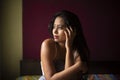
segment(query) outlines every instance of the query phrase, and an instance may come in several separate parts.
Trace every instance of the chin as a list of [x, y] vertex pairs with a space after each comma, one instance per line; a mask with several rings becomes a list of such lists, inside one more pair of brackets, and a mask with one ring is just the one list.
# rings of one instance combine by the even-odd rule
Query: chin
[[55, 39], [54, 40], [54, 41], [59, 43], [60, 42], [64, 43], [66, 41]]
[[55, 42], [60, 40], [58, 40], [58, 39], [54, 39]]

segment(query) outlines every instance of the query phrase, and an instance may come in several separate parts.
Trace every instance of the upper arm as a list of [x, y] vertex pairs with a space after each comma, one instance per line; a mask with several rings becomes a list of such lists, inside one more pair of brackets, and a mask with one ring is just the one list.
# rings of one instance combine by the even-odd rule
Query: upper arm
[[52, 75], [56, 72], [53, 62], [53, 58], [55, 54], [55, 48], [54, 50], [55, 46], [53, 42], [49, 40], [45, 40], [45, 42], [44, 40], [41, 46], [41, 57], [42, 65], [45, 77], [47, 78], [45, 79], [50, 79], [48, 78], [52, 77]]

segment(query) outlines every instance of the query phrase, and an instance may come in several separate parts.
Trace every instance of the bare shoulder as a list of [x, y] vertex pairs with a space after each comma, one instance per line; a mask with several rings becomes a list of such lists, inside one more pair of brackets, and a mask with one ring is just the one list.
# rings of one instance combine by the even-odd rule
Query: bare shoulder
[[53, 57], [55, 54], [55, 44], [54, 40], [50, 39], [46, 39], [42, 42], [41, 47], [41, 56], [47, 58], [53, 58]]
[[42, 45], [45, 45], [49, 46], [52, 45], [50, 46], [55, 45], [55, 43], [53, 39], [49, 38], [47, 39], [45, 39], [42, 43]]

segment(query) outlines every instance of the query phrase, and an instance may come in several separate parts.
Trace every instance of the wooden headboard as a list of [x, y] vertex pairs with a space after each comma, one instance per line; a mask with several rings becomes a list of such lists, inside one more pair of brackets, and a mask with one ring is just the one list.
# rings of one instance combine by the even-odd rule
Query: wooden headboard
[[23, 75], [41, 75], [42, 73], [41, 69], [40, 62], [39, 60], [21, 60], [20, 63], [20, 73], [21, 77]]
[[[106, 61], [92, 61], [92, 63], [91, 61], [89, 65], [89, 69], [88, 73], [92, 74], [96, 74], [100, 73], [105, 74], [113, 73], [114, 74], [115, 73], [116, 74], [120, 73], [120, 68], [119, 70], [120, 66], [120, 62], [115, 62], [117, 61], [113, 62], [109, 61], [104, 62]], [[21, 77], [23, 75], [41, 75], [42, 73], [41, 69], [40, 62], [39, 60], [21, 60], [20, 63], [20, 73]]]

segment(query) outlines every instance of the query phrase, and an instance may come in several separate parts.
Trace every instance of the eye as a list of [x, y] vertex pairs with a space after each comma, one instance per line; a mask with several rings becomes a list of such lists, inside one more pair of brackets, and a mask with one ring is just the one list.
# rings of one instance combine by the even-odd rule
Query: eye
[[63, 29], [63, 27], [62, 26], [58, 26], [58, 29]]
[[60, 29], [60, 30], [65, 28], [65, 26], [63, 25], [53, 25], [53, 29]]
[[64, 29], [64, 25], [58, 25], [58, 29]]

